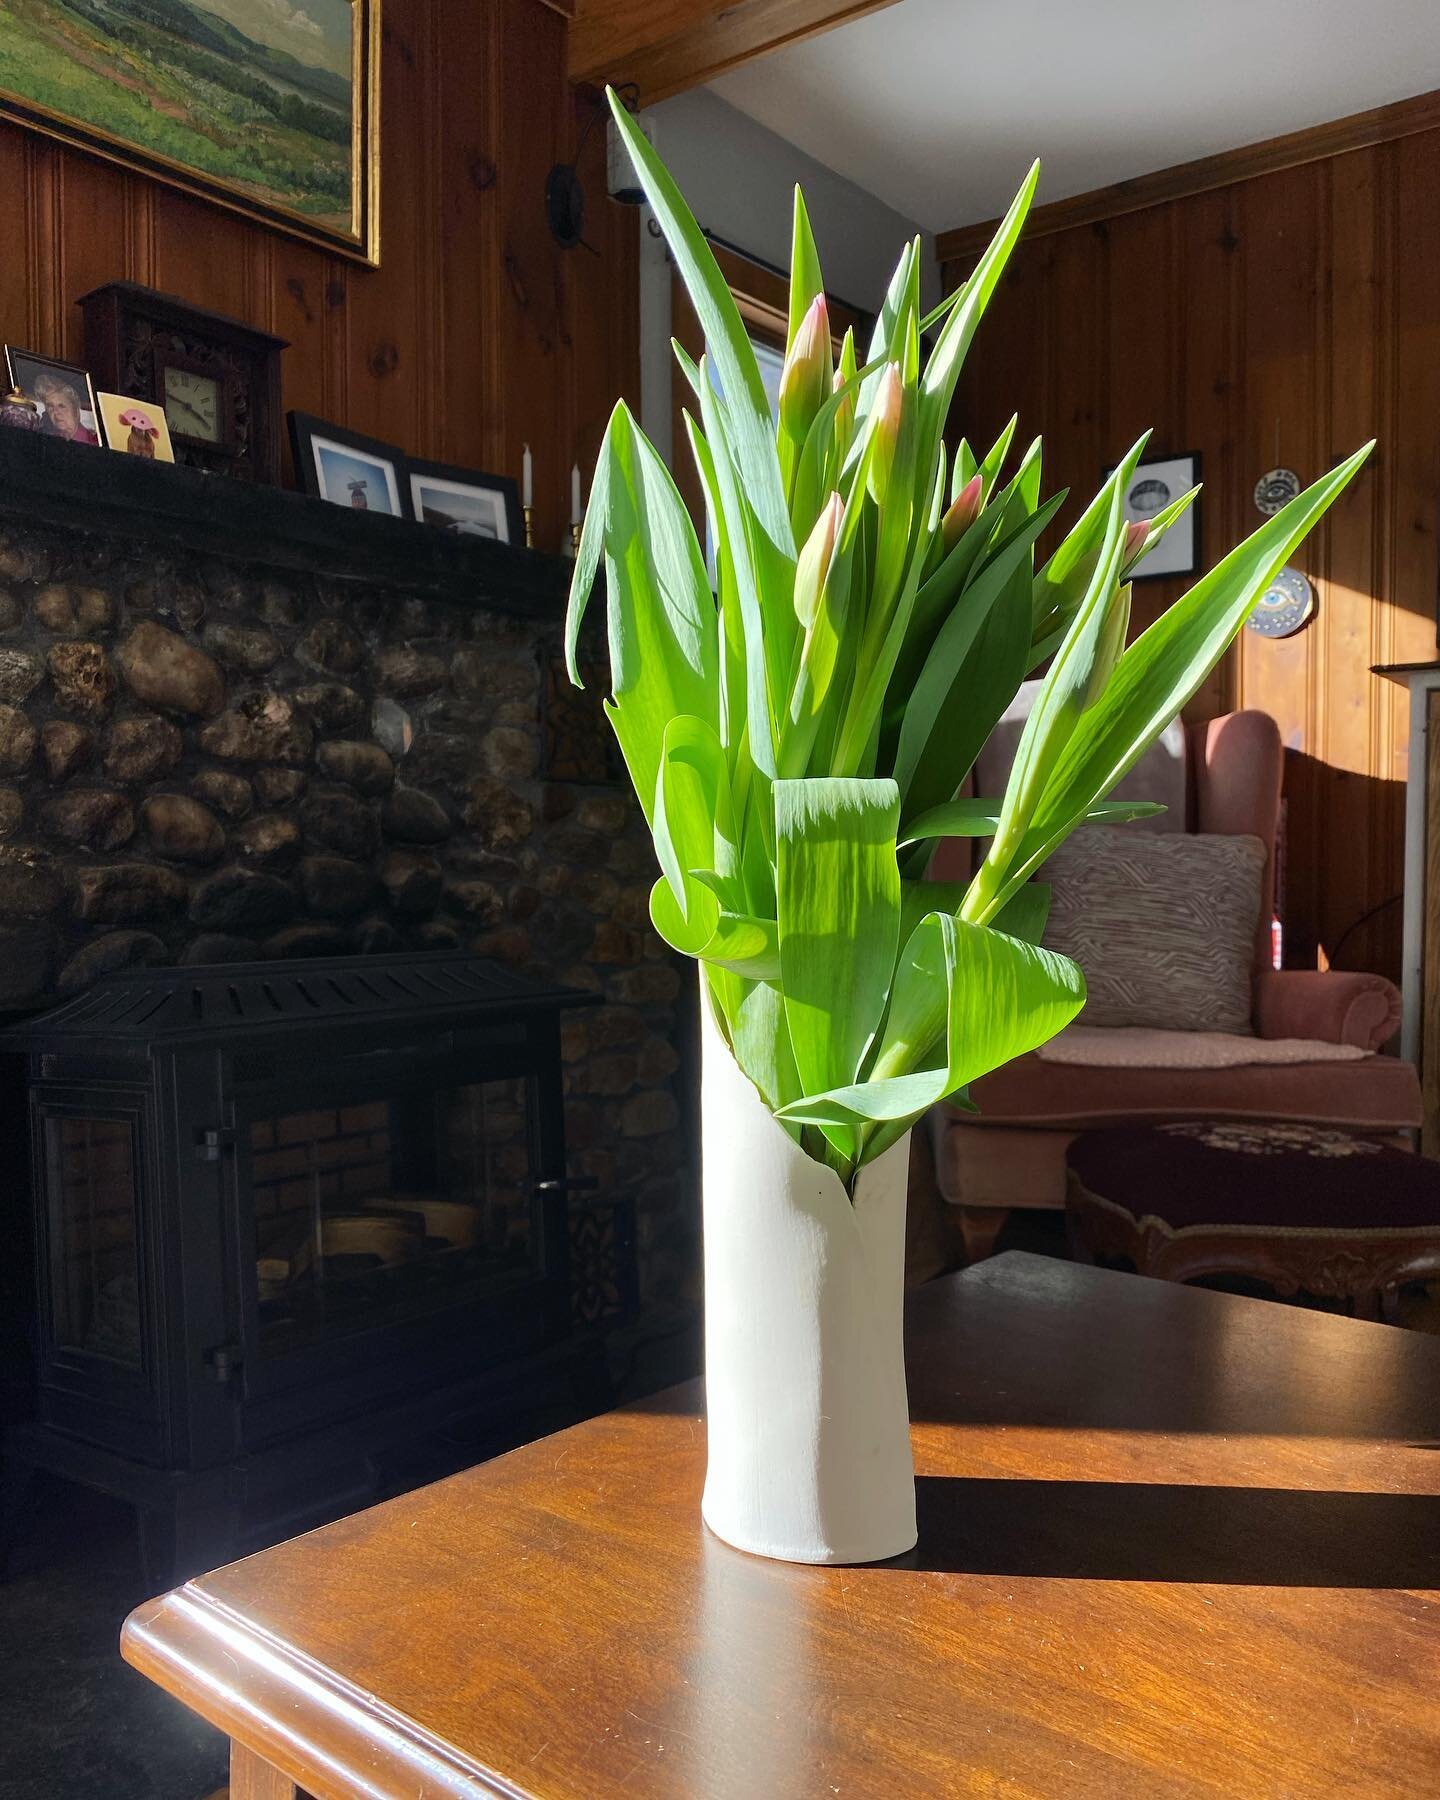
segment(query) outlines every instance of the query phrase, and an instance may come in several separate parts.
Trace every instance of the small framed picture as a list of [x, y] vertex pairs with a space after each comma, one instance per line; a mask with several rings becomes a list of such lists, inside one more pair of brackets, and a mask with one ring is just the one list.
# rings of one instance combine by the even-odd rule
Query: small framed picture
[[[1183, 455], [1153, 458], [1139, 464], [1124, 499], [1124, 514], [1128, 522], [1147, 523], [1200, 481], [1200, 457], [1197, 452]], [[1192, 574], [1198, 568], [1200, 540], [1198, 498], [1166, 532], [1162, 540], [1131, 569], [1130, 580]]]
[[514, 479], [411, 458], [407, 465], [414, 518], [451, 534], [484, 537], [515, 545], [523, 541], [518, 487]]
[[107, 444], [111, 450], [149, 460], [173, 463], [175, 459], [165, 412], [161, 405], [101, 391], [98, 400]]
[[294, 410], [288, 414], [296, 473], [303, 492], [352, 509], [411, 519], [404, 480], [405, 456], [396, 446], [356, 434], [344, 428]]
[[83, 368], [6, 345], [5, 354], [10, 387], [17, 387], [38, 406], [41, 430], [42, 434], [93, 445], [101, 444], [95, 396], [89, 375]]

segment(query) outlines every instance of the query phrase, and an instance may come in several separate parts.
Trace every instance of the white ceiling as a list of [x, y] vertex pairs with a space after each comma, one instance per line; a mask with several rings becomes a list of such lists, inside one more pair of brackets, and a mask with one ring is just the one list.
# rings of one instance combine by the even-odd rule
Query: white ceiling
[[1003, 211], [1033, 155], [1045, 159], [1040, 201], [1053, 200], [1440, 87], [1440, 0], [1087, 0], [901, 0], [896, 4], [746, 65], [711, 84], [719, 96], [927, 228], [938, 230], [987, 219]]

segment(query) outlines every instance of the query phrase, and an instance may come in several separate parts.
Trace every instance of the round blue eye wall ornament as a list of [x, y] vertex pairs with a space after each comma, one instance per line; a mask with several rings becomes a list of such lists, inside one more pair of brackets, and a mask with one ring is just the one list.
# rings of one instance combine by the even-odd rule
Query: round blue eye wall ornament
[[1265, 638], [1278, 639], [1292, 635], [1310, 621], [1315, 609], [1315, 594], [1311, 583], [1300, 570], [1287, 566], [1281, 570], [1246, 622], [1246, 628]]

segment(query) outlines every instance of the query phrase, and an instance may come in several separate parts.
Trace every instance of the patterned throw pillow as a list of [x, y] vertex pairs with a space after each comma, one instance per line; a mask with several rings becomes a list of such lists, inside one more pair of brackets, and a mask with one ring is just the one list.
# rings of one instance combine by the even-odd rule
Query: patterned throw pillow
[[1038, 879], [1052, 885], [1052, 903], [1044, 942], [1075, 960], [1087, 979], [1088, 999], [1080, 1021], [1089, 1026], [1151, 1026], [1177, 1030], [1252, 1033], [1252, 973], [1265, 850], [1258, 837], [1137, 833], [1126, 827], [1085, 826], [1076, 831], [1043, 866]]

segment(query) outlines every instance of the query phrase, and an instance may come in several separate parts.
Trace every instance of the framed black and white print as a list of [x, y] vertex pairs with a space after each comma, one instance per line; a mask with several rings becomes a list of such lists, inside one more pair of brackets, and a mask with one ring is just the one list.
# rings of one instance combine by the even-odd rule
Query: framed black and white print
[[[1138, 466], [1124, 498], [1124, 517], [1131, 523], [1147, 523], [1200, 482], [1200, 457], [1198, 453], [1150, 458]], [[1162, 539], [1129, 571], [1131, 580], [1190, 575], [1198, 568], [1200, 552], [1199, 498], [1167, 530]]]
[[410, 457], [407, 469], [414, 518], [456, 536], [481, 536], [508, 544], [524, 543], [518, 487], [513, 478]]

